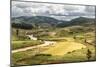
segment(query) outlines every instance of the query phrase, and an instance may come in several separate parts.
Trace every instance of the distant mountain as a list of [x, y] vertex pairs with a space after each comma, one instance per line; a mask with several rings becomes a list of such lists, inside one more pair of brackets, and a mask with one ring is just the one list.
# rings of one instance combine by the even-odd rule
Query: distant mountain
[[56, 19], [50, 17], [42, 16], [32, 16], [30, 17], [22, 16], [20, 17], [16, 17], [12, 18], [12, 23], [24, 23], [22, 22], [32, 24], [36, 25], [34, 24], [39, 25], [40, 25], [47, 26], [45, 25], [49, 26], [47, 25], [55, 26], [59, 21]]
[[80, 17], [78, 18], [72, 19], [70, 22], [71, 25], [79, 25], [88, 24], [95, 23], [95, 19], [93, 18]]
[[32, 16], [28, 17], [26, 16], [23, 16], [19, 17], [14, 17], [10, 20], [12, 20], [12, 23], [17, 23], [24, 24], [22, 23], [26, 24], [25, 23], [33, 25], [33, 27], [56, 27], [54, 26], [59, 27], [63, 27], [75, 25], [87, 25], [94, 24], [95, 23], [95, 19], [91, 18], [80, 17], [73, 19], [70, 21], [68, 21], [58, 20], [51, 17], [41, 16]]
[[70, 21], [66, 21], [61, 23], [56, 26], [61, 27], [63, 27], [76, 25], [83, 25], [81, 26], [86, 25], [91, 25], [95, 24], [95, 19], [93, 18], [87, 18], [83, 17], [80, 17], [73, 19]]

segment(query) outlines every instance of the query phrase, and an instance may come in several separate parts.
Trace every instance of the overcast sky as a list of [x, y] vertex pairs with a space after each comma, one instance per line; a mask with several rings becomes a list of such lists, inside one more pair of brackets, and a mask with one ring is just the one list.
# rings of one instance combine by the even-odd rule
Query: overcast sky
[[88, 6], [76, 5], [72, 5], [58, 4], [43, 3], [29, 2], [22, 2], [18, 1], [20, 2], [16, 1], [12, 1], [12, 10], [11, 8], [12, 12], [12, 17], [27, 16], [48, 16], [53, 17], [60, 20], [68, 20], [81, 16], [92, 18], [96, 17], [95, 16], [95, 6]]

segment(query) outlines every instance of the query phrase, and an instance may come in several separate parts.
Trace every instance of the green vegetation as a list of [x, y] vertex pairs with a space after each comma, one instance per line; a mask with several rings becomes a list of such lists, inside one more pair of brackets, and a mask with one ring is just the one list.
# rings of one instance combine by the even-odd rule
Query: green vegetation
[[12, 39], [14, 41], [25, 41], [30, 40], [29, 37], [25, 36], [13, 36]]
[[[28, 51], [14, 53], [13, 56], [13, 61], [17, 61], [16, 62], [12, 62], [16, 65], [20, 65], [21, 63], [21, 65], [36, 64], [45, 64], [56, 63], [71, 62], [87, 61], [96, 61], [95, 60], [95, 47], [91, 45], [88, 45], [87, 48], [84, 48], [72, 51], [73, 52], [69, 52], [65, 54], [62, 56], [58, 56], [56, 55], [54, 56], [50, 54], [45, 54], [41, 52], [45, 51], [44, 48], [40, 48], [40, 51], [37, 50], [39, 49], [26, 50]], [[92, 51], [91, 58], [88, 60], [87, 55], [87, 49], [90, 49], [91, 53]], [[48, 49], [46, 48], [47, 51], [50, 47], [48, 46]]]
[[43, 40], [52, 41], [59, 41], [57, 42], [62, 41], [67, 41], [67, 39], [65, 38], [54, 38], [56, 37], [52, 38], [48, 38], [44, 37], [43, 38], [39, 38], [39, 39], [45, 41]]
[[[90, 61], [95, 61], [96, 59], [96, 55], [95, 38], [95, 20], [90, 18], [84, 18], [82, 17], [74, 19], [70, 21], [60, 21], [63, 22], [58, 24], [59, 21], [53, 18], [41, 16], [35, 16], [30, 18], [24, 17], [12, 18], [12, 42], [11, 40], [12, 51], [16, 49], [22, 49], [26, 47], [34, 46], [43, 44], [45, 41], [56, 42], [56, 43], [38, 47], [26, 50], [27, 51], [21, 51], [13, 53], [12, 54], [12, 65], [24, 65], [41, 64], [51, 64], [58, 63], [73, 62]], [[34, 40], [30, 39], [31, 38], [25, 35], [33, 35], [33, 37], [37, 37], [38, 40]], [[20, 20], [19, 24], [17, 24], [18, 20]], [[28, 27], [27, 24], [25, 23], [29, 23]]]
[[[97, 60], [95, 58], [95, 47], [90, 45], [88, 45], [87, 48], [76, 50], [72, 52], [65, 54], [66, 55], [62, 58], [66, 61], [69, 62], [74, 62], [77, 61], [75, 62], [84, 61], [91, 61], [95, 60], [93, 61]], [[88, 60], [87, 52], [89, 52], [86, 50], [90, 49], [91, 53], [92, 51], [91, 58]], [[88, 48], [88, 46], [89, 46], [89, 47]]]
[[22, 48], [33, 46], [43, 44], [43, 42], [38, 40], [36, 41], [12, 41], [12, 50]]

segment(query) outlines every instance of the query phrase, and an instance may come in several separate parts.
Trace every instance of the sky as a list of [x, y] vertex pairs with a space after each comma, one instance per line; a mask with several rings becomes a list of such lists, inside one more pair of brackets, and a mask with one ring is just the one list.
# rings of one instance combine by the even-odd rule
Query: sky
[[95, 18], [95, 6], [91, 6], [79, 5], [73, 5], [65, 4], [67, 5], [63, 4], [60, 4], [46, 3], [30, 2], [26, 2], [16, 1], [12, 1], [12, 6], [11, 10], [12, 14], [11, 13], [12, 17], [27, 16], [49, 16], [55, 18], [59, 20], [68, 20], [66, 21], [73, 19], [73, 18], [82, 17]]

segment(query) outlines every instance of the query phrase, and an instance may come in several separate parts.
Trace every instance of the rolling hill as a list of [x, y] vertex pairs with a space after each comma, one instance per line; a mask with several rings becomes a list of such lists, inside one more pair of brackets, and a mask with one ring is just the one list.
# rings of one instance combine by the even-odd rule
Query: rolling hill
[[45, 16], [31, 16], [29, 17], [25, 16], [21, 16], [19, 17], [14, 17], [10, 20], [12, 20], [12, 23], [16, 23], [17, 25], [17, 23], [24, 24], [22, 23], [27, 24], [31, 24], [34, 26], [32, 27], [37, 27], [37, 26], [46, 28], [49, 27], [64, 27], [76, 25], [92, 25], [90, 24], [95, 25], [95, 19], [93, 18], [80, 17], [72, 19], [73, 20], [69, 21], [58, 20], [54, 18]]
[[64, 27], [68, 26], [79, 25], [83, 26], [84, 24], [84, 26], [87, 25], [95, 25], [95, 19], [93, 18], [87, 18], [83, 17], [80, 17], [73, 19], [70, 21], [63, 22], [57, 25], [59, 27]]

